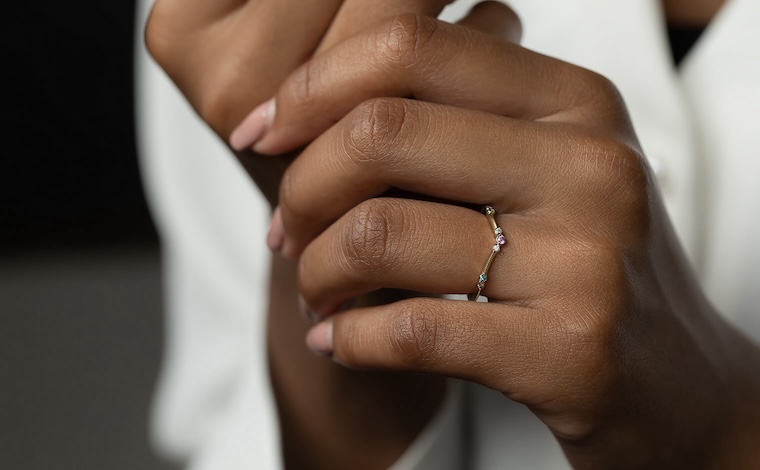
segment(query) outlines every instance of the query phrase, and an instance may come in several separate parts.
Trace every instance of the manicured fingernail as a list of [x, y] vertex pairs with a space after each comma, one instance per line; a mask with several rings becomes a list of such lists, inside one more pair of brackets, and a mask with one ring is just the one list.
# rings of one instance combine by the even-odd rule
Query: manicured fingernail
[[306, 339], [306, 346], [314, 353], [320, 355], [331, 355], [333, 352], [333, 324], [331, 320], [327, 320], [314, 326], [308, 333]]
[[299, 311], [303, 318], [307, 321], [314, 324], [318, 323], [321, 319], [317, 314], [310, 309], [305, 300], [300, 294], [298, 297]]
[[269, 232], [267, 236], [267, 244], [270, 250], [274, 252], [279, 252], [281, 249], [284, 242], [284, 231], [280, 207], [278, 205], [273, 214]]
[[275, 109], [275, 99], [273, 98], [254, 109], [231, 134], [229, 141], [231, 147], [238, 151], [250, 148], [270, 129], [274, 119]]

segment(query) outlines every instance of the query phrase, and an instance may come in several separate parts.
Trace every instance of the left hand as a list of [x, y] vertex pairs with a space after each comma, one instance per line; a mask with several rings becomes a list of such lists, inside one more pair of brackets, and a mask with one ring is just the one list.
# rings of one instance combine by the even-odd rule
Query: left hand
[[[573, 466], [584, 468], [673, 468], [748, 464], [757, 451], [752, 444], [760, 423], [759, 349], [725, 323], [704, 299], [672, 230], [618, 92], [604, 77], [470, 29], [416, 16], [403, 16], [334, 47], [294, 73], [277, 95], [277, 115], [271, 130], [254, 148], [263, 153], [283, 152], [319, 136], [286, 171], [280, 191], [281, 211], [274, 223], [275, 238], [282, 234], [284, 255], [299, 258], [300, 289], [314, 312], [328, 318], [311, 330], [308, 345], [349, 367], [425, 372], [467, 379], [503, 392], [507, 397], [529, 406], [558, 438]], [[496, 256], [483, 291], [489, 303], [420, 298], [335, 314], [337, 307], [354, 296], [381, 288], [397, 288], [435, 294], [472, 292], [495, 239], [486, 216], [470, 208], [493, 205], [508, 242]], [[388, 189], [401, 189], [420, 198], [387, 197]]]

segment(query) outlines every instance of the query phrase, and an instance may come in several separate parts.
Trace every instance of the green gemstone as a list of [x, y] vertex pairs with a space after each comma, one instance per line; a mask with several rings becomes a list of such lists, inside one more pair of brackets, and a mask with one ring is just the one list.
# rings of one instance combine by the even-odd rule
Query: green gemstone
[[481, 282], [485, 282], [487, 279], [487, 275], [485, 274], [481, 274], [479, 278], [480, 283]]

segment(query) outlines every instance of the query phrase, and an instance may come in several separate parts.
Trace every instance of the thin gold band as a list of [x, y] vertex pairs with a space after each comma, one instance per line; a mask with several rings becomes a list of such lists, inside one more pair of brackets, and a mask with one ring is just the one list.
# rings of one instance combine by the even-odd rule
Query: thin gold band
[[488, 219], [494, 234], [495, 241], [488, 259], [477, 281], [476, 290], [468, 295], [468, 300], [473, 301], [477, 301], [480, 296], [483, 289], [488, 278], [488, 273], [492, 263], [500, 251], [502, 246], [506, 245], [506, 239], [503, 234], [503, 230], [498, 225], [495, 218], [495, 209], [491, 206], [485, 206], [483, 211]]

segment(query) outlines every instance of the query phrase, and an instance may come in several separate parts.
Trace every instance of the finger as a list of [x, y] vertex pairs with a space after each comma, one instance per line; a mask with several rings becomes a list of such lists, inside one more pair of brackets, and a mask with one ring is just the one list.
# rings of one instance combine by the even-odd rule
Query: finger
[[416, 14], [433, 17], [437, 17], [444, 7], [453, 0], [385, 0], [381, 1], [373, 0], [345, 0], [329, 30], [320, 45], [317, 52], [323, 51], [377, 23], [399, 14]]
[[249, 0], [221, 0], [217, 1], [199, 0], [156, 0], [153, 5], [151, 15], [168, 15], [173, 17], [177, 23], [187, 27], [207, 25], [216, 20], [231, 13], [247, 3]]
[[[392, 0], [388, 2], [367, 2], [363, 0], [352, 0], [344, 3], [327, 36], [318, 50], [323, 51], [348, 37], [366, 29], [370, 25], [374, 25], [391, 14], [397, 15], [401, 13], [435, 16], [449, 0], [422, 0], [411, 2], [404, 0]], [[485, 2], [477, 6], [460, 22], [472, 29], [480, 29], [497, 37], [513, 39], [519, 38], [520, 30], [519, 20], [514, 12], [498, 2]], [[239, 151], [247, 148], [260, 139], [272, 126], [276, 108], [274, 99], [253, 110], [236, 129], [230, 140], [231, 146]], [[315, 136], [325, 128], [318, 125], [308, 135]], [[302, 136], [303, 142], [307, 141], [308, 137]], [[299, 145], [293, 143], [293, 149]]]
[[[426, 15], [435, 17], [450, 0], [388, 0], [379, 2], [364, 0], [345, 0], [342, 4], [315, 53], [318, 53], [392, 16], [405, 13]], [[237, 127], [230, 137], [231, 147], [240, 150], [250, 146], [251, 142], [263, 132], [265, 126], [270, 124], [268, 115], [272, 115], [274, 110], [273, 103], [268, 103], [251, 112], [244, 122]]]
[[[588, 171], [588, 163], [572, 153], [576, 148], [570, 131], [559, 132], [559, 125], [516, 120], [475, 111], [404, 99], [379, 99], [366, 102], [309, 146], [285, 173], [280, 188], [280, 205], [285, 234], [282, 253], [293, 258], [316, 236], [353, 207], [365, 200], [382, 194], [392, 187], [424, 196], [480, 206], [490, 204], [502, 212], [545, 211], [583, 203], [585, 194], [575, 188], [586, 183], [596, 173]], [[568, 201], [565, 190], [573, 190], [578, 200]], [[550, 179], [555, 190], [545, 191]]]
[[335, 223], [309, 245], [299, 262], [299, 291], [313, 312], [321, 316], [329, 315], [348, 300], [381, 288], [394, 288], [433, 294], [466, 293], [472, 291], [495, 237], [489, 232], [485, 217], [476, 211], [461, 207], [424, 201], [389, 198], [377, 198], [363, 202]]
[[[334, 360], [350, 368], [431, 373], [472, 381], [500, 391], [515, 399], [523, 401], [549, 401], [554, 396], [546, 395], [552, 391], [547, 385], [555, 367], [567, 362], [566, 356], [559, 361], [557, 352], [566, 353], [562, 345], [568, 341], [559, 334], [561, 329], [556, 318], [532, 309], [507, 305], [424, 298], [416, 298], [388, 305], [351, 311], [336, 315], [313, 328], [307, 338], [308, 347], [317, 352], [331, 354]], [[570, 372], [554, 375], [555, 385], [561, 386], [562, 381], [555, 379]]]
[[[308, 58], [332, 21], [342, 0], [329, 0], [305, 3], [294, 9], [290, 1], [211, 2], [207, 1], [179, 2], [172, 0], [161, 0], [155, 7], [146, 28], [146, 42], [152, 55], [177, 84], [200, 115], [220, 135], [226, 139], [230, 133], [249, 111], [272, 95], [287, 76]], [[250, 86], [253, 80], [258, 86]]]
[[474, 6], [467, 16], [458, 22], [459, 25], [466, 26], [477, 30], [503, 39], [515, 43], [519, 43], [522, 35], [522, 28], [520, 20], [515, 12], [501, 3], [496, 1], [485, 1]]
[[468, 294], [474, 292], [487, 261], [495, 251], [481, 294], [492, 300], [537, 305], [560, 294], [555, 289], [566, 276], [573, 276], [579, 264], [577, 253], [586, 254], [589, 250], [581, 250], [537, 218], [512, 215], [499, 216], [497, 220], [504, 233], [504, 244], [499, 243], [487, 217], [472, 209], [432, 202], [390, 198], [375, 198], [362, 203], [330, 227], [307, 247], [299, 262], [299, 290], [312, 311], [320, 316], [330, 315], [352, 298], [383, 288], [390, 288], [432, 294]]
[[592, 94], [586, 85], [593, 85], [594, 74], [566, 63], [530, 52], [506, 41], [464, 27], [446, 24], [422, 17], [406, 16], [397, 18], [365, 35], [355, 37], [316, 57], [293, 73], [276, 95], [276, 113], [267, 117], [274, 120], [271, 128], [253, 147], [263, 153], [279, 153], [307, 143], [335, 123], [349, 111], [366, 99], [383, 96], [411, 97], [421, 100], [475, 109], [523, 119], [545, 118], [597, 98], [598, 86]]
[[[316, 52], [318, 53], [392, 16], [405, 13], [425, 15], [434, 17], [438, 15], [444, 6], [452, 0], [388, 0], [379, 2], [364, 0], [348, 0], [343, 2]], [[273, 107], [272, 103], [262, 106], [248, 115], [246, 119], [229, 138], [232, 147], [239, 150], [249, 146], [254, 139], [258, 137], [269, 123], [267, 115], [272, 113]], [[300, 31], [301, 28], [293, 28]]]

